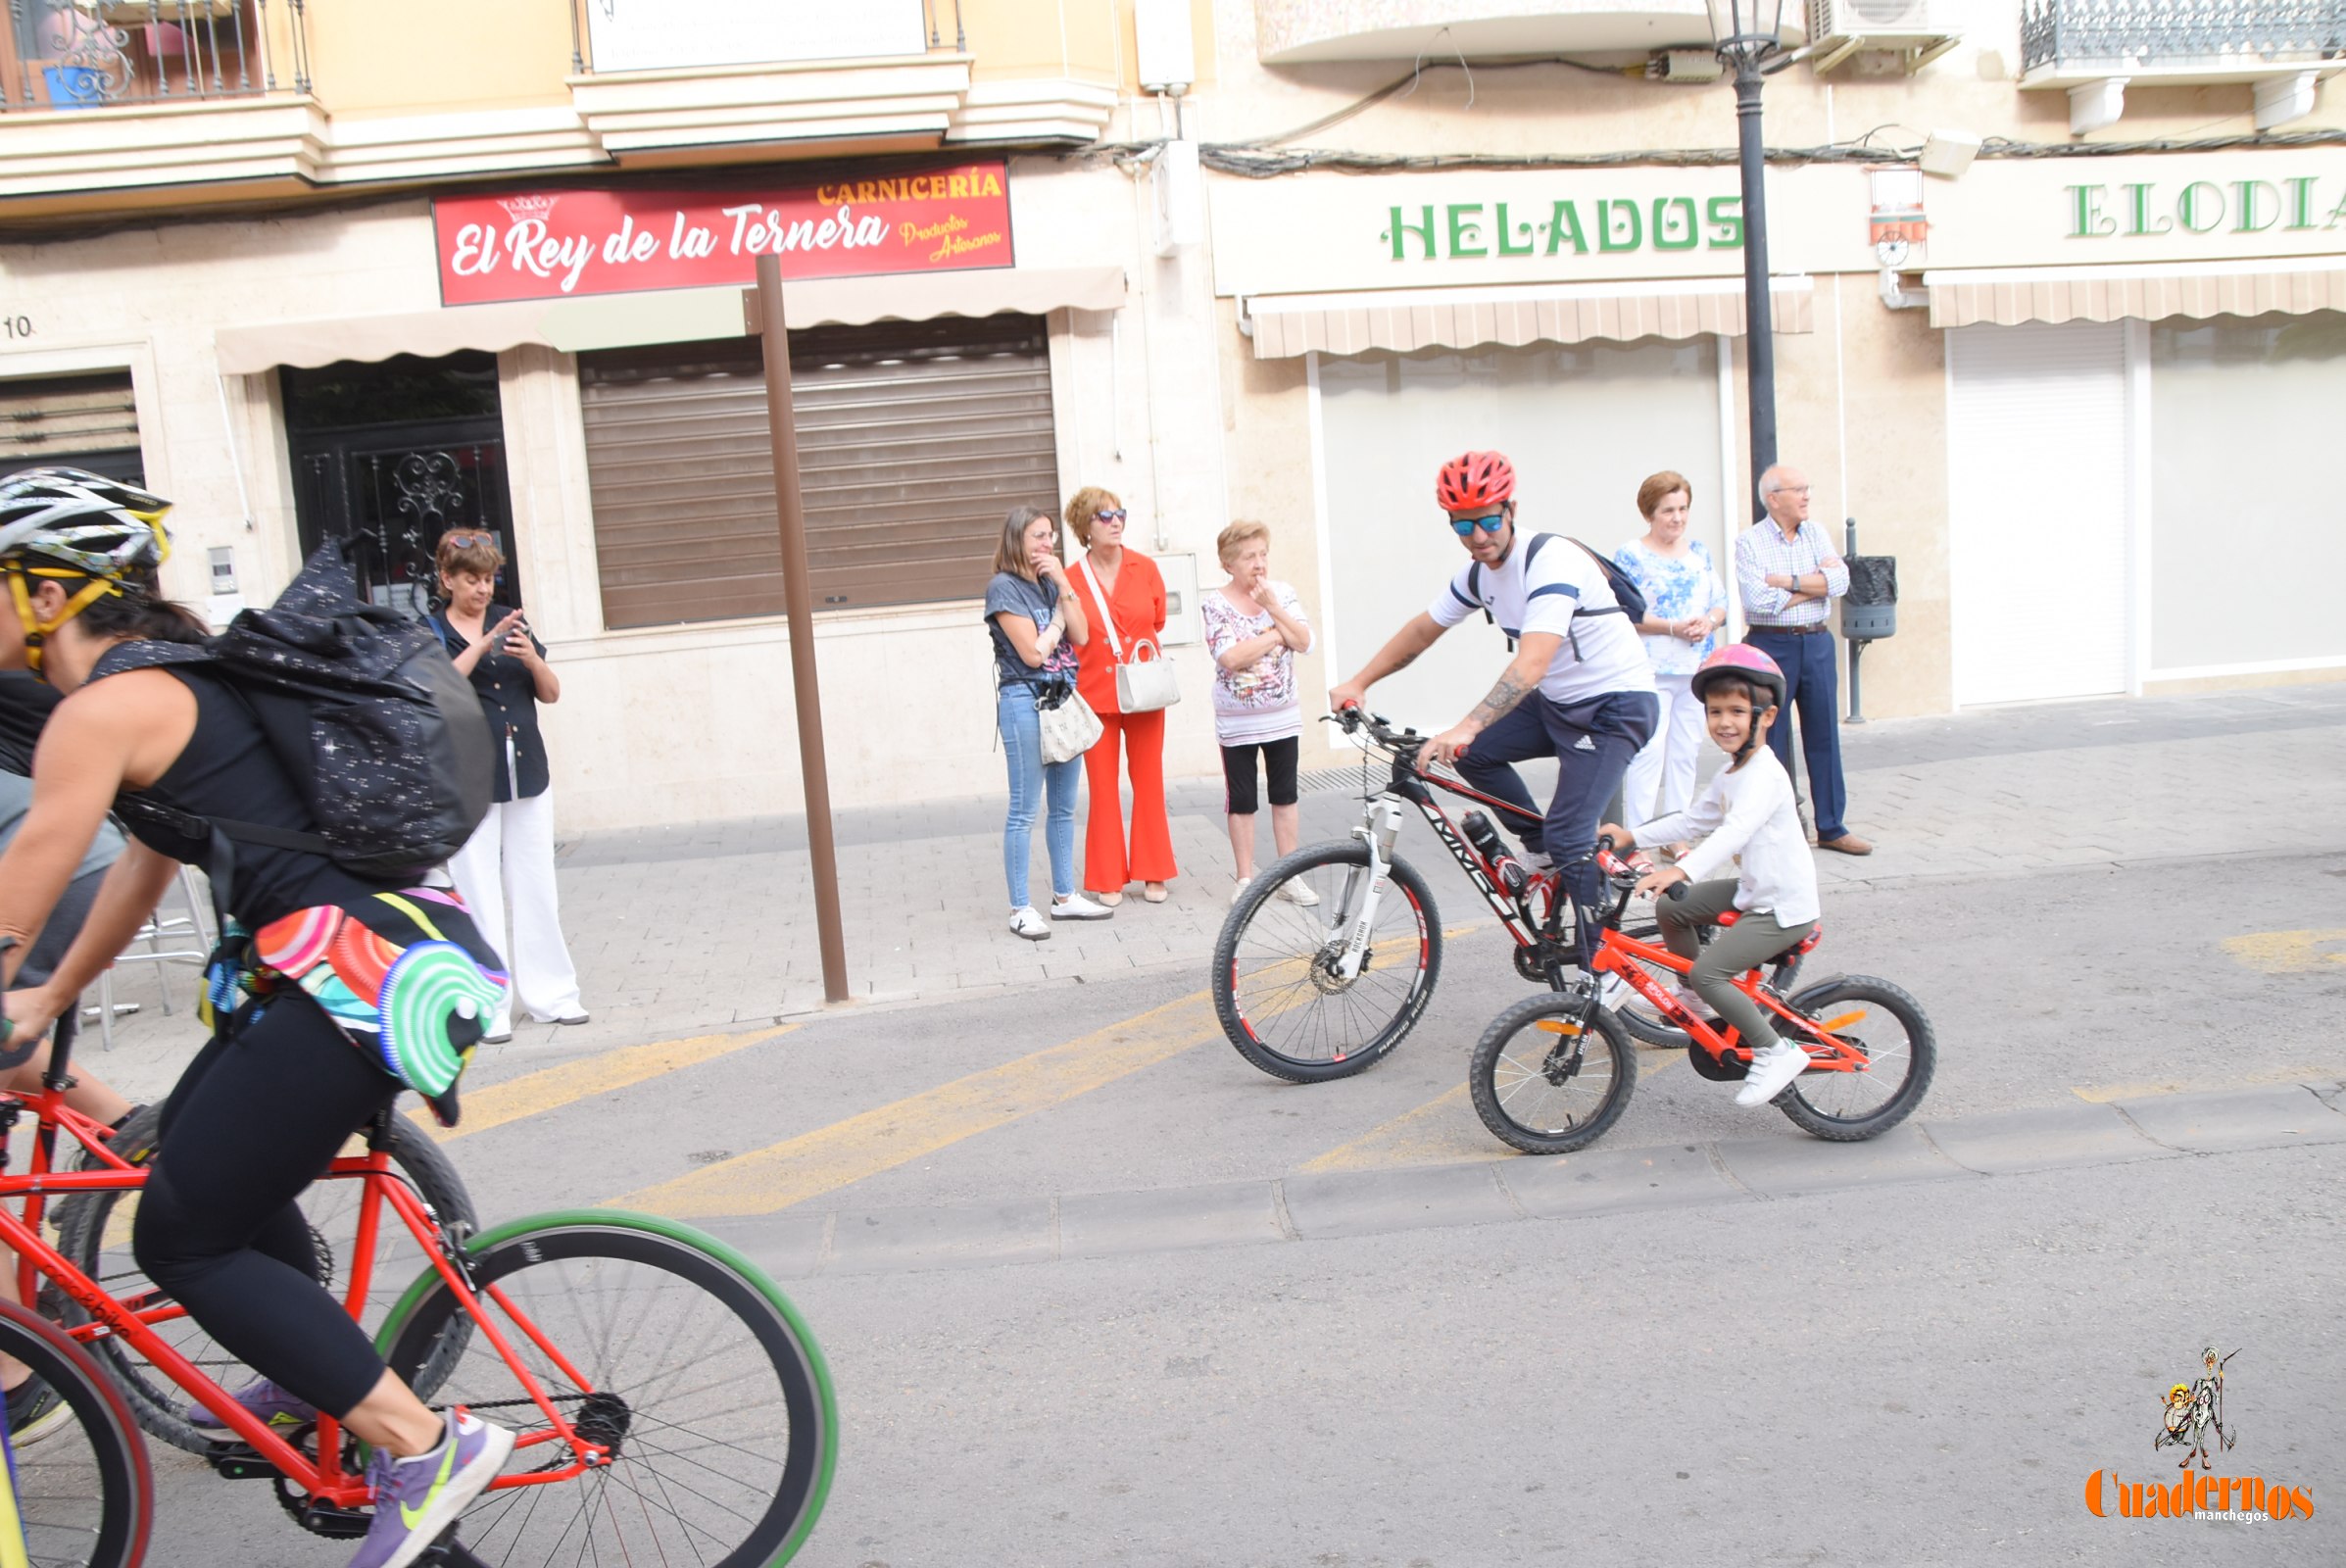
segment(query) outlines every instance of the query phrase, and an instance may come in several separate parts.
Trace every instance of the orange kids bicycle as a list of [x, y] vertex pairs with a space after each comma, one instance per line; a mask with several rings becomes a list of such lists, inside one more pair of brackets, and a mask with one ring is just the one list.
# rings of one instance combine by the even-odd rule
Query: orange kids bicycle
[[[344, 1267], [346, 1307], [364, 1323], [379, 1316], [374, 1341], [388, 1363], [428, 1404], [466, 1407], [520, 1434], [506, 1470], [422, 1560], [443, 1565], [663, 1563], [760, 1568], [787, 1562], [813, 1529], [834, 1473], [839, 1419], [825, 1360], [797, 1309], [755, 1264], [711, 1237], [657, 1217], [597, 1209], [532, 1216], [475, 1235], [440, 1214], [395, 1151], [415, 1130], [387, 1109], [311, 1191], [356, 1188], [356, 1230]], [[67, 1416], [57, 1429], [10, 1451], [6, 1500], [0, 1500], [0, 1563], [132, 1568], [142, 1560], [153, 1521], [152, 1484], [139, 1427], [197, 1451], [224, 1478], [268, 1481], [293, 1522], [325, 1538], [363, 1537], [371, 1518], [360, 1446], [330, 1417], [289, 1428], [264, 1425], [226, 1392], [248, 1373], [197, 1334], [179, 1305], [143, 1279], [128, 1256], [127, 1226], [68, 1212], [78, 1201], [115, 1205], [146, 1178], [101, 1126], [68, 1108], [71, 1028], [64, 1021], [38, 1095], [0, 1095], [0, 1137], [31, 1117], [29, 1168], [13, 1175], [0, 1158], [0, 1244], [15, 1252], [17, 1296], [38, 1311], [0, 1305], [0, 1351], [25, 1363], [56, 1392]], [[427, 1264], [385, 1309], [373, 1275], [392, 1239], [404, 1234]], [[189, 1441], [190, 1427], [155, 1391], [173, 1386], [234, 1433], [229, 1441]], [[79, 1170], [60, 1167], [61, 1138], [84, 1152]], [[60, 1246], [46, 1239], [44, 1206], [60, 1209]]]
[[[1782, 1036], [1808, 1049], [1810, 1067], [1773, 1102], [1795, 1125], [1821, 1139], [1850, 1143], [1878, 1137], [1907, 1117], [1927, 1093], [1935, 1068], [1935, 1035], [1917, 999], [1889, 981], [1863, 975], [1833, 976], [1791, 992], [1802, 960], [1821, 937], [1821, 929], [1735, 983], [1773, 1018]], [[1599, 1004], [1599, 987], [1533, 996], [1502, 1012], [1484, 1033], [1470, 1060], [1469, 1093], [1485, 1125], [1504, 1143], [1530, 1153], [1564, 1153], [1584, 1149], [1603, 1135], [1627, 1109], [1637, 1080], [1635, 1048], [1615, 1011]], [[1721, 1032], [1690, 1012], [1657, 977], [1657, 972], [1684, 976], [1693, 965], [1659, 944], [1624, 934], [1620, 926], [1638, 874], [1614, 856], [1610, 838], [1601, 840], [1598, 863], [1617, 896], [1605, 915], [1591, 967], [1596, 976], [1618, 976], [1664, 1021], [1686, 1034], [1689, 1065], [1707, 1080], [1741, 1081], [1753, 1054], [1731, 1026]]]

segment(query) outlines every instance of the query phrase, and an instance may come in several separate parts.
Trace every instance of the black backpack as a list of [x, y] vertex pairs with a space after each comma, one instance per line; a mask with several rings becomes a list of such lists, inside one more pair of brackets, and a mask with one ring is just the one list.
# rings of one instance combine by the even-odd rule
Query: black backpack
[[[1647, 603], [1640, 588], [1612, 560], [1573, 537], [1571, 542], [1598, 565], [1617, 601], [1617, 605], [1577, 611], [1574, 619], [1583, 614], [1593, 615], [1620, 613], [1630, 618], [1633, 628], [1645, 617]], [[1542, 546], [1558, 536], [1543, 533], [1532, 536], [1525, 544], [1524, 567], [1527, 573]], [[1468, 580], [1468, 595], [1480, 604], [1480, 562], [1471, 565]], [[1576, 632], [1568, 627], [1568, 638], [1576, 659], [1580, 658]], [[1484, 611], [1488, 622], [1496, 622], [1486, 605]], [[1514, 651], [1515, 639], [1511, 636], [1507, 640], [1509, 652]]]
[[328, 539], [269, 610], [241, 612], [224, 633], [198, 645], [146, 641], [123, 644], [102, 658], [96, 674], [166, 664], [203, 663], [243, 699], [310, 808], [317, 834], [218, 817], [210, 823], [229, 840], [325, 855], [357, 876], [401, 881], [439, 865], [461, 849], [487, 813], [494, 788], [494, 742], [477, 696], [430, 629], [362, 599], [338, 541]]

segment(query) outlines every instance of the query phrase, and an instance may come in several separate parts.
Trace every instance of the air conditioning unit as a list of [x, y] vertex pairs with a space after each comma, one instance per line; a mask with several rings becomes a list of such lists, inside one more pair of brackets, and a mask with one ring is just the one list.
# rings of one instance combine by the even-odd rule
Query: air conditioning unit
[[1962, 35], [1956, 0], [1808, 0], [1807, 28], [1814, 69], [1824, 74], [1861, 52], [1893, 54], [1909, 75], [1954, 47]]

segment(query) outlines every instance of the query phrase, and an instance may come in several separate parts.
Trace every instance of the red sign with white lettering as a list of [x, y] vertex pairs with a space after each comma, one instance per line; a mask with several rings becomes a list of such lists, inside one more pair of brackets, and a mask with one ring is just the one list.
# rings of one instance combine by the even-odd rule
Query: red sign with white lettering
[[432, 204], [443, 303], [457, 305], [753, 282], [758, 255], [778, 253], [786, 279], [1009, 267], [1013, 262], [1005, 163], [994, 161], [869, 178], [765, 190], [719, 192], [581, 190], [450, 198]]

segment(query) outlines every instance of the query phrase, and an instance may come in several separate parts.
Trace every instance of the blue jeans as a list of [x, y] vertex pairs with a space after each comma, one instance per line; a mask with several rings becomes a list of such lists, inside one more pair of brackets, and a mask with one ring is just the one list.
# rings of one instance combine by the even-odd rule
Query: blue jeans
[[[1548, 854], [1563, 883], [1585, 908], [1602, 905], [1604, 882], [1594, 862], [1596, 830], [1604, 808], [1621, 785], [1629, 761], [1653, 734], [1659, 717], [1659, 701], [1652, 692], [1619, 692], [1565, 706], [1535, 692], [1474, 739], [1456, 764], [1458, 772], [1476, 789], [1530, 813], [1538, 810], [1512, 763], [1534, 758], [1554, 756], [1560, 763], [1556, 791], [1539, 827], [1516, 825], [1528, 849]], [[1590, 956], [1584, 939], [1583, 962]]]
[[1780, 713], [1769, 734], [1769, 744], [1789, 777], [1793, 772], [1792, 741], [1795, 710], [1807, 775], [1807, 793], [1819, 841], [1841, 838], [1847, 831], [1844, 821], [1845, 792], [1838, 742], [1837, 684], [1834, 638], [1831, 633], [1789, 635], [1760, 625], [1749, 628], [1746, 641], [1775, 660], [1786, 680], [1786, 711]]
[[1012, 910], [1029, 906], [1029, 873], [1032, 834], [1038, 811], [1048, 803], [1046, 837], [1054, 895], [1065, 897], [1075, 892], [1074, 814], [1083, 762], [1080, 757], [1048, 765], [1043, 761], [1035, 694], [1023, 683], [1002, 686], [998, 696], [998, 720], [1008, 771], [1009, 801], [1003, 843], [1005, 874]]

